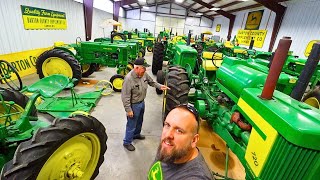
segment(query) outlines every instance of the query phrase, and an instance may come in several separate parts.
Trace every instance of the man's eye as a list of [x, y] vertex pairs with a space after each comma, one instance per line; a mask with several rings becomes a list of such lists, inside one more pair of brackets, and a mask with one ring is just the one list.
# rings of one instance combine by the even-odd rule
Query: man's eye
[[176, 129], [176, 132], [180, 134], [184, 133], [182, 132], [184, 131], [180, 129]]
[[167, 123], [166, 124], [165, 122], [164, 127], [168, 127], [167, 128], [171, 126]]

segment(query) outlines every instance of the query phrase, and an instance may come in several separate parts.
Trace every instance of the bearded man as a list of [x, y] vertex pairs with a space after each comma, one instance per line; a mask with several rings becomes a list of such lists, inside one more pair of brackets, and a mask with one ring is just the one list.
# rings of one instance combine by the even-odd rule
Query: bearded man
[[192, 106], [188, 104], [182, 104], [171, 110], [165, 119], [162, 134], [155, 161], [149, 171], [148, 179], [157, 180], [164, 179], [177, 180], [195, 179], [199, 180], [204, 179], [214, 179], [213, 175], [196, 145], [199, 140], [199, 116], [197, 110]]

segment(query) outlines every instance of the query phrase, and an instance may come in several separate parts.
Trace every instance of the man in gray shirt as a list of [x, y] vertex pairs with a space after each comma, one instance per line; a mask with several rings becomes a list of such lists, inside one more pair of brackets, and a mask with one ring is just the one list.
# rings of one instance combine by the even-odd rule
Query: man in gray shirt
[[213, 175], [196, 145], [199, 139], [199, 116], [196, 109], [192, 106], [188, 104], [182, 104], [171, 110], [165, 120], [161, 138], [161, 141], [157, 152], [156, 159], [149, 171], [148, 176], [148, 180], [160, 180], [164, 179], [173, 180], [188, 179], [201, 180], [214, 179]]
[[139, 139], [141, 140], [146, 138], [140, 134], [142, 126], [145, 107], [144, 100], [146, 96], [148, 85], [155, 87], [159, 89], [164, 90], [169, 89], [167, 86], [154, 82], [152, 78], [145, 72], [147, 67], [150, 66], [146, 62], [144, 58], [137, 58], [134, 63], [134, 69], [129, 72], [125, 77], [124, 82], [122, 87], [121, 96], [124, 108], [127, 114], [127, 120], [125, 136], [123, 144], [126, 149], [134, 152], [135, 148], [132, 144], [133, 139]]

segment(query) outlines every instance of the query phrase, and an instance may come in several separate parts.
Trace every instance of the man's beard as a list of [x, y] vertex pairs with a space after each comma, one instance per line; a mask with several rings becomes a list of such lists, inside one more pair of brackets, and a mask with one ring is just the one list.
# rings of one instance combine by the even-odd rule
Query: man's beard
[[158, 160], [167, 163], [174, 163], [175, 161], [180, 159], [187, 155], [192, 149], [191, 144], [189, 144], [181, 149], [176, 149], [176, 147], [174, 147], [171, 151], [171, 153], [162, 148], [162, 144], [166, 139], [165, 137], [165, 139], [161, 141], [158, 147], [156, 158], [157, 162]]

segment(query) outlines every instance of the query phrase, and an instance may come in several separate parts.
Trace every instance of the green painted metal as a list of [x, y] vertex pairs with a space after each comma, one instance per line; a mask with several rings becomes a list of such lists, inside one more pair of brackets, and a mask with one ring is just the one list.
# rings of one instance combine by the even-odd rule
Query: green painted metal
[[[31, 115], [33, 106], [40, 96], [42, 99], [42, 103], [36, 108], [41, 112], [48, 113], [56, 117], [69, 117], [70, 114], [75, 111], [88, 112], [95, 106], [97, 101], [101, 96], [102, 89], [97, 91], [80, 94], [76, 94], [73, 89], [73, 80], [71, 80], [67, 77], [63, 75], [53, 75], [44, 78], [27, 87], [24, 87], [23, 92], [29, 92], [34, 93], [30, 96], [23, 112], [11, 112], [12, 106], [16, 103], [14, 102], [5, 103], [0, 93], [1, 104], [4, 108], [5, 112], [1, 112], [0, 118], [6, 118], [7, 120], [2, 124], [0, 124], [0, 145], [3, 150], [0, 154], [0, 168], [2, 168], [4, 164], [13, 158], [14, 153], [20, 142], [30, 139], [37, 130], [42, 127], [47, 127], [51, 124]], [[72, 96], [70, 97], [53, 97], [66, 88], [70, 88]], [[21, 113], [20, 118], [13, 121], [10, 117], [18, 113]]]
[[183, 45], [176, 45], [175, 50], [175, 54], [173, 60], [170, 64], [179, 65], [183, 67], [190, 66], [192, 70], [193, 70], [196, 64], [197, 51], [193, 48], [189, 46]]

